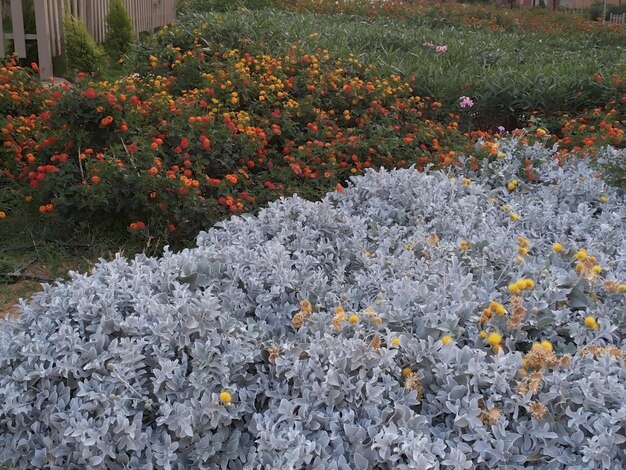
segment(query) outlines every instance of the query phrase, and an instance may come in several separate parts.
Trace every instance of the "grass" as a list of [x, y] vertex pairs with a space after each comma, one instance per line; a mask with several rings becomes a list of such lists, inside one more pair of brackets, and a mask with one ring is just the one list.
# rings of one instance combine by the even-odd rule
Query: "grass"
[[[39, 217], [24, 214], [9, 224], [0, 224], [0, 273], [12, 273], [17, 272], [30, 276], [66, 280], [70, 270], [82, 273], [88, 272], [100, 258], [108, 260], [113, 258], [116, 252], [121, 251], [131, 256], [135, 253], [144, 251], [148, 253], [154, 252], [154, 247], [142, 246], [127, 239], [126, 234], [99, 230], [98, 227], [86, 226], [76, 231], [67, 231], [57, 228], [53, 232], [49, 225], [44, 225]], [[27, 298], [41, 289], [41, 281], [14, 277], [0, 276], [0, 318], [17, 313], [16, 303], [19, 298]]]

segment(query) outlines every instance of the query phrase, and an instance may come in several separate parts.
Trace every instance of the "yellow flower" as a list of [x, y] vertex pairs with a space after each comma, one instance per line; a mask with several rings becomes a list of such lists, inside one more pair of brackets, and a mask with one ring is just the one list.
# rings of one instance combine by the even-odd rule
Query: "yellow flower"
[[359, 318], [356, 314], [352, 314], [349, 318], [348, 321], [353, 325], [358, 323], [359, 322]]
[[617, 291], [620, 292], [626, 292], [626, 284], [621, 284], [617, 286]]
[[517, 213], [511, 213], [510, 215], [510, 219], [513, 221], [518, 221], [520, 217], [519, 216]]
[[528, 253], [528, 249], [525, 247], [522, 246], [518, 247], [518, 253], [521, 255], [527, 255]]
[[459, 244], [460, 249], [464, 252], [468, 250], [469, 246], [469, 242], [465, 241], [467, 240], [462, 240]]
[[594, 273], [598, 273], [598, 274], [602, 272], [602, 270], [603, 270], [601, 266], [596, 265], [595, 267], [594, 265], [592, 269]]
[[493, 300], [490, 304], [489, 308], [495, 312], [497, 314], [501, 316], [505, 314], [506, 310], [504, 306], [498, 302], [494, 301]]
[[444, 346], [452, 342], [453, 340], [452, 336], [446, 335], [442, 337], [441, 340]]
[[518, 180], [514, 179], [516, 180], [513, 180], [507, 184], [507, 187], [509, 191], [513, 191], [516, 187], [518, 184]]
[[480, 334], [479, 334], [482, 339], [483, 337], [483, 339], [487, 337], [487, 333], [486, 330], [481, 330]]
[[559, 253], [563, 251], [563, 245], [559, 243], [554, 243], [552, 247], [553, 251], [557, 253]]
[[400, 339], [398, 337], [394, 337], [391, 342], [392, 346], [399, 347], [400, 345]]
[[516, 240], [519, 245], [525, 248], [527, 248], [531, 245], [530, 244], [529, 240], [521, 236], [518, 236]]
[[518, 294], [521, 292], [522, 288], [518, 282], [516, 282], [508, 285], [508, 289], [511, 293]]
[[224, 404], [229, 405], [231, 402], [232, 401], [232, 397], [230, 393], [226, 391], [222, 391], [219, 395], [219, 398]]
[[549, 341], [545, 340], [543, 341], [541, 341], [540, 345], [545, 349], [549, 351], [553, 351], [553, 346]]
[[520, 263], [524, 263], [525, 259], [521, 256], [518, 256], [517, 258], [517, 262]]
[[582, 248], [578, 250], [578, 252], [574, 255], [574, 259], [576, 259], [583, 262], [587, 259], [587, 253], [585, 249]]
[[524, 286], [523, 288], [528, 289], [533, 289], [535, 286], [535, 284], [533, 280], [531, 279], [525, 279], [520, 282], [523, 282]]
[[408, 376], [412, 373], [412, 371], [411, 369], [407, 367], [408, 368], [404, 368], [402, 371], [403, 376], [407, 377]]
[[584, 320], [584, 324], [587, 328], [592, 329], [599, 329], [599, 325], [596, 320], [593, 316], [587, 316]]
[[545, 136], [547, 133], [547, 131], [541, 128], [538, 128], [536, 131], [536, 135], [539, 136]]
[[600, 197], [600, 201], [603, 203], [605, 203], [609, 200], [608, 199], [607, 197], [603, 195], [603, 196]]
[[487, 344], [494, 346], [499, 345], [502, 341], [502, 336], [499, 334], [494, 332], [494, 333], [489, 334], [487, 338]]

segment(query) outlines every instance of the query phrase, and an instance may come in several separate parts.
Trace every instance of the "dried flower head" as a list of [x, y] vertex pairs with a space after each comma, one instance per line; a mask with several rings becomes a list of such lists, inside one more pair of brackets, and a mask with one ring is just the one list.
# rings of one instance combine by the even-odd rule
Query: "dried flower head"
[[559, 362], [553, 350], [540, 343], [534, 343], [530, 351], [524, 356], [526, 367], [533, 369], [541, 369], [547, 367], [553, 368], [554, 367], [558, 367]]
[[430, 233], [426, 238], [427, 243], [432, 247], [436, 246], [439, 242], [439, 238], [436, 233]]
[[539, 421], [540, 420], [542, 419], [546, 412], [546, 407], [542, 404], [538, 402], [530, 402], [528, 406], [529, 411], [532, 417]]
[[409, 392], [415, 390], [417, 393], [417, 397], [420, 398], [422, 397], [423, 389], [423, 385], [418, 375], [414, 372], [411, 372], [406, 378], [405, 382], [404, 389]]
[[268, 360], [272, 363], [275, 363], [275, 361], [280, 355], [280, 349], [277, 345], [273, 345], [266, 349], [266, 350], [269, 354]]
[[292, 320], [292, 326], [297, 329], [299, 329], [303, 326], [305, 321], [309, 318], [312, 312], [312, 307], [311, 303], [307, 300], [302, 300], [300, 303], [300, 309], [294, 316]]
[[485, 425], [492, 425], [496, 424], [498, 420], [502, 417], [501, 409], [496, 407], [492, 407], [481, 411], [479, 417]]
[[523, 299], [520, 295], [515, 295], [511, 297], [510, 302], [513, 308], [511, 315], [507, 323], [508, 326], [512, 328], [516, 328], [520, 326], [523, 319], [527, 311], [523, 304]]

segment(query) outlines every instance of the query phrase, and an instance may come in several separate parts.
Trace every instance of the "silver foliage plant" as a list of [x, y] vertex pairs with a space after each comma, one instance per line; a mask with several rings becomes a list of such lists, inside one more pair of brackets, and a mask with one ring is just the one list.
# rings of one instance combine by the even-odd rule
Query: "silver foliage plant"
[[[156, 259], [142, 256], [99, 263], [89, 275], [73, 274], [70, 282], [47, 287], [24, 305], [21, 317], [0, 327], [0, 461], [14, 468], [198, 469], [322, 469], [619, 468], [626, 459], [626, 371], [624, 367], [626, 294], [618, 287], [626, 282], [626, 201], [624, 195], [605, 185], [583, 161], [556, 166], [550, 148], [523, 146], [512, 140], [500, 142], [500, 158], [464, 176], [408, 170], [371, 172], [353, 179], [353, 185], [314, 204], [294, 197], [272, 203], [257, 216], [235, 217], [198, 236], [198, 247]], [[529, 183], [518, 178], [527, 159], [536, 165], [537, 181]], [[480, 319], [493, 301], [503, 306], [507, 313]], [[534, 286], [516, 294], [508, 289], [521, 279], [532, 279]], [[516, 298], [523, 313], [517, 325], [510, 324]], [[581, 248], [601, 269], [582, 263]], [[520, 257], [520, 243], [529, 246]], [[506, 184], [520, 180], [511, 191]]]

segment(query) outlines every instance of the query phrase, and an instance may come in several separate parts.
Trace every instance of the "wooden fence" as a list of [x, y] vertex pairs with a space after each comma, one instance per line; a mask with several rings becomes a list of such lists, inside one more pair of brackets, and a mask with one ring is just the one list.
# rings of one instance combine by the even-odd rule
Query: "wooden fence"
[[619, 14], [615, 14], [611, 13], [609, 16], [609, 23], [612, 24], [622, 25], [626, 25], [626, 13]]
[[[13, 49], [19, 58], [26, 58], [26, 40], [37, 40], [39, 67], [42, 79], [47, 79], [53, 75], [52, 64], [52, 57], [62, 55], [64, 46], [63, 19], [66, 9], [73, 16], [81, 19], [96, 42], [101, 44], [106, 38], [106, 17], [108, 12], [109, 0], [33, 0], [35, 12], [36, 34], [26, 34], [24, 30], [24, 18], [22, 0], [9, 0], [9, 12], [2, 11], [3, 2], [0, 2], [0, 55], [5, 52], [5, 40], [13, 39]], [[176, 0], [123, 0], [132, 22], [134, 34], [138, 37], [141, 32], [149, 32], [159, 27], [172, 23], [176, 20]], [[5, 16], [9, 16], [12, 24], [12, 33], [4, 33], [1, 19]]]

